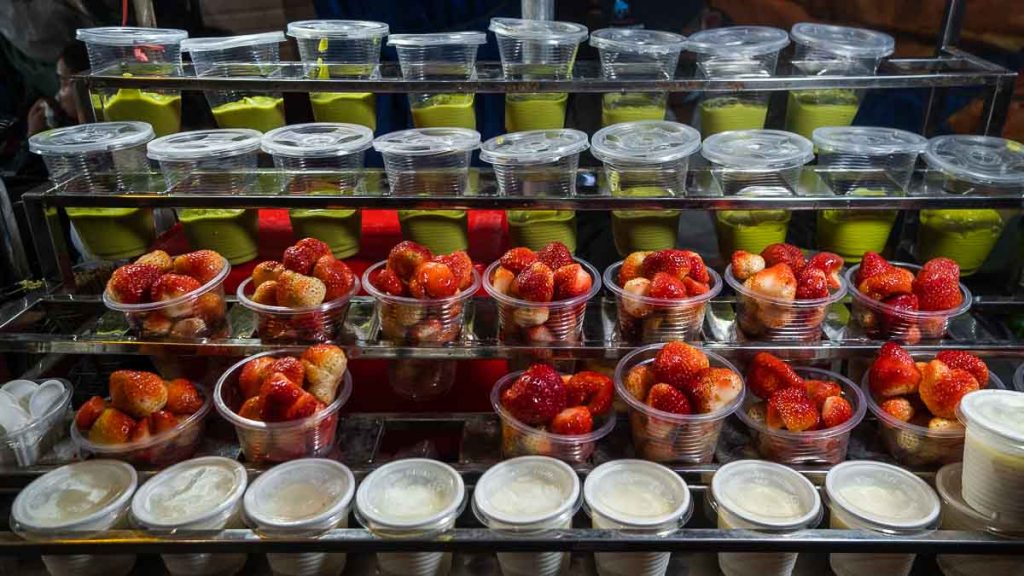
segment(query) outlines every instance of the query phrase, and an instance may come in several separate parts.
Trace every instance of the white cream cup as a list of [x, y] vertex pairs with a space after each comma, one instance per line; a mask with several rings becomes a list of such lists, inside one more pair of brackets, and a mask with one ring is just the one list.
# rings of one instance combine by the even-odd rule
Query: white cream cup
[[[361, 483], [356, 494], [356, 517], [365, 528], [381, 538], [397, 538], [440, 534], [452, 529], [465, 504], [465, 485], [459, 473], [450, 466], [435, 460], [419, 458], [409, 458], [388, 463], [369, 474]], [[394, 552], [377, 554], [380, 573], [395, 576], [442, 576], [450, 570], [452, 554], [444, 552]]]
[[[13, 530], [20, 536], [29, 540], [43, 540], [85, 538], [108, 530], [126, 527], [128, 507], [137, 485], [137, 474], [131, 466], [119, 461], [98, 459], [62, 466], [34, 480], [19, 493], [12, 506], [10, 523]], [[121, 576], [129, 573], [135, 564], [136, 555], [108, 555], [98, 556], [82, 554], [78, 555], [44, 555], [41, 559], [52, 576]]]
[[[584, 501], [594, 528], [623, 531], [627, 533], [664, 535], [675, 531], [689, 520], [693, 509], [692, 499], [685, 481], [677, 474], [665, 466], [642, 460], [624, 459], [605, 463], [591, 471], [584, 484]], [[671, 558], [671, 552], [606, 552], [594, 554], [597, 571], [600, 576], [663, 576]]]
[[1005, 390], [986, 389], [970, 393], [962, 399], [957, 409], [958, 418], [966, 427], [963, 464], [962, 495], [967, 504], [994, 523], [1015, 531], [1024, 531], [1024, 498], [1020, 495], [1024, 484], [1024, 392]]
[[[249, 525], [262, 536], [307, 536], [313, 539], [333, 528], [348, 528], [348, 518], [356, 484], [353, 474], [346, 466], [334, 460], [313, 458], [307, 458], [280, 464], [263, 473], [250, 485], [243, 498], [243, 509]], [[344, 570], [347, 557], [345, 553], [305, 552], [301, 553], [268, 553], [267, 558], [273, 573], [284, 576], [336, 576]]]
[[[137, 525], [147, 530], [170, 535], [192, 531], [209, 531], [244, 527], [241, 518], [241, 500], [247, 484], [247, 475], [244, 467], [237, 461], [222, 457], [210, 456], [183, 461], [160, 472], [140, 487], [131, 504], [132, 517]], [[161, 555], [167, 569], [173, 576], [200, 576], [233, 574], [241, 570], [246, 561], [246, 554], [187, 553]]]
[[[862, 460], [845, 462], [835, 466], [828, 472], [825, 482], [827, 501], [830, 511], [830, 527], [834, 529], [852, 529], [867, 530], [888, 535], [924, 534], [933, 531], [939, 523], [940, 501], [934, 490], [923, 480], [903, 468], [878, 462]], [[916, 554], [831, 553], [830, 566], [837, 576], [908, 576], [913, 566]]]
[[[742, 529], [778, 533], [790, 532], [815, 527], [820, 521], [822, 513], [821, 499], [813, 484], [802, 475], [787, 466], [760, 460], [738, 460], [722, 466], [714, 475], [708, 495], [712, 507], [717, 513], [717, 524], [720, 529]], [[792, 552], [767, 552], [763, 553], [718, 553], [719, 565], [725, 576], [790, 576], [799, 556]]]

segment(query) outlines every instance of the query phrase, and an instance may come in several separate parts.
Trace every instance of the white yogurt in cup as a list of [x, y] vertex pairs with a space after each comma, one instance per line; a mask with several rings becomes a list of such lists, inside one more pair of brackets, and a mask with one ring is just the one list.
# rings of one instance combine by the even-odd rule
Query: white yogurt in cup
[[[666, 534], [674, 531], [687, 522], [693, 510], [692, 499], [685, 481], [676, 473], [664, 466], [648, 461], [624, 459], [605, 463], [597, 467], [588, 475], [584, 485], [584, 500], [594, 528], [621, 530], [639, 534]], [[671, 552], [607, 552], [594, 554], [597, 571], [600, 576], [663, 576], [671, 558]]]
[[[935, 491], [923, 480], [903, 468], [874, 461], [848, 461], [832, 468], [826, 476], [825, 486], [830, 515], [830, 527], [834, 529], [852, 529], [867, 530], [889, 535], [923, 534], [935, 530], [939, 521], [940, 503]], [[916, 554], [836, 553], [831, 553], [830, 566], [837, 576], [906, 576], [911, 572]]]
[[[244, 527], [240, 514], [242, 497], [247, 485], [246, 469], [238, 462], [224, 457], [211, 456], [192, 459], [174, 465], [160, 472], [140, 487], [132, 501], [131, 510], [136, 524], [145, 529], [169, 534], [199, 530], [218, 530]], [[246, 554], [189, 553], [161, 555], [167, 569], [172, 575], [193, 576], [232, 574], [240, 571], [246, 561]]]
[[[104, 460], [90, 460], [60, 467], [36, 479], [19, 493], [12, 506], [10, 522], [12, 529], [22, 537], [31, 540], [69, 539], [87, 537], [107, 530], [125, 528], [129, 503], [137, 485], [137, 474], [131, 466], [120, 461]], [[83, 555], [45, 555], [41, 558], [52, 576], [120, 576], [130, 572], [135, 562], [135, 555], [109, 555], [97, 556]]]
[[1024, 485], [1024, 392], [988, 389], [974, 392], [964, 397], [957, 409], [958, 418], [966, 427], [963, 464], [962, 495], [967, 504], [993, 522], [1015, 531], [1024, 530], [1024, 500], [1021, 496], [1021, 490]]

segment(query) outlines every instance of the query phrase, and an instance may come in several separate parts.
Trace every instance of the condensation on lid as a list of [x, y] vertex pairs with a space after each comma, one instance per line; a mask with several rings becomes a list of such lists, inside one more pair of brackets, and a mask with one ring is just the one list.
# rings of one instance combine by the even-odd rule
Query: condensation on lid
[[[588, 475], [584, 484], [584, 499], [591, 514], [596, 513], [617, 523], [632, 527], [657, 527], [672, 522], [684, 522], [692, 510], [692, 499], [686, 483], [678, 474], [662, 465], [642, 460], [625, 459], [608, 462], [597, 467]], [[633, 497], [620, 501], [616, 499], [617, 492], [633, 493]]]
[[784, 169], [801, 167], [814, 158], [812, 143], [804, 137], [794, 133], [778, 130], [754, 129], [722, 132], [711, 136], [705, 140], [702, 149], [702, 155], [708, 160], [724, 167], [738, 169]]
[[489, 30], [500, 36], [506, 36], [517, 39], [536, 41], [553, 44], [559, 44], [578, 43], [587, 37], [588, 30], [585, 26], [570, 22], [509, 18], [491, 18]]
[[454, 520], [462, 506], [465, 496], [465, 486], [461, 477], [451, 466], [435, 460], [420, 458], [411, 458], [391, 462], [371, 472], [361, 483], [356, 494], [356, 505], [359, 518], [369, 529], [400, 530], [429, 530], [438, 528]]
[[595, 133], [591, 141], [592, 153], [597, 159], [604, 161], [615, 161], [640, 164], [668, 162], [690, 156], [700, 148], [701, 142], [700, 132], [685, 124], [667, 121], [653, 120], [619, 123], [604, 128]]
[[519, 165], [531, 165], [555, 162], [564, 157], [580, 153], [589, 147], [587, 135], [582, 131], [571, 129], [552, 129], [527, 131], [510, 133], [495, 137], [483, 143], [480, 156], [481, 160], [494, 164]]
[[845, 462], [833, 467], [826, 476], [825, 487], [830, 506], [858, 519], [872, 528], [884, 532], [917, 531], [934, 528], [939, 517], [941, 506], [938, 496], [926, 482], [912, 473], [900, 467], [875, 461], [855, 460]]
[[153, 140], [154, 132], [149, 123], [136, 121], [120, 121], [83, 124], [50, 130], [29, 137], [29, 148], [31, 152], [44, 155], [76, 155], [97, 152], [108, 152], [141, 145]]
[[808, 479], [791, 468], [775, 463], [759, 460], [738, 460], [722, 466], [712, 478], [711, 495], [716, 505], [733, 515], [760, 528], [776, 530], [788, 530], [804, 528], [816, 522], [821, 513], [821, 501], [817, 491]]
[[492, 521], [504, 528], [508, 527], [537, 525], [552, 521], [575, 512], [581, 489], [579, 479], [573, 469], [563, 462], [549, 457], [539, 456], [525, 456], [504, 461], [488, 469], [476, 483], [473, 496], [474, 509], [484, 524]]
[[186, 30], [156, 28], [111, 26], [107, 27], [80, 28], [76, 30], [76, 39], [88, 43], [111, 46], [128, 46], [157, 44], [170, 45], [177, 44], [189, 37]]
[[141, 486], [132, 501], [132, 514], [144, 527], [172, 529], [203, 521], [220, 514], [237, 503], [247, 487], [247, 475], [244, 466], [235, 460], [217, 456], [210, 456], [183, 461], [160, 472]]
[[670, 32], [642, 29], [618, 28], [607, 28], [594, 31], [590, 36], [590, 45], [600, 50], [606, 50], [614, 52], [649, 54], [657, 54], [678, 53], [683, 49], [686, 40], [684, 36]]
[[706, 30], [695, 33], [687, 39], [685, 47], [688, 51], [706, 55], [744, 57], [761, 55], [779, 51], [789, 44], [789, 35], [783, 30], [777, 28], [760, 26], [734, 26]]
[[870, 156], [875, 155], [902, 154], [916, 154], [924, 151], [928, 141], [924, 136], [911, 132], [892, 128], [851, 126], [819, 127], [812, 132], [813, 144], [821, 151]]
[[147, 146], [148, 158], [159, 161], [194, 161], [227, 157], [256, 152], [260, 149], [261, 132], [250, 129], [212, 129], [177, 133], [152, 140]]
[[931, 138], [923, 157], [931, 168], [942, 171], [957, 179], [977, 184], [1001, 186], [1024, 186], [1024, 145], [1013, 140], [987, 136], [957, 135], [949, 135]]
[[222, 37], [191, 38], [182, 42], [181, 46], [182, 52], [198, 52], [230, 49], [239, 47], [281, 43], [287, 39], [282, 31]]
[[467, 152], [478, 148], [480, 143], [480, 133], [474, 130], [461, 128], [423, 128], [421, 129], [411, 129], [388, 133], [375, 139], [373, 143], [374, 149], [382, 153], [389, 153], [399, 155], [420, 156], [456, 152]]
[[17, 524], [20, 532], [71, 530], [97, 522], [107, 515], [118, 512], [127, 505], [137, 485], [137, 474], [130, 464], [118, 461], [97, 459], [62, 466], [38, 478], [20, 491], [12, 506], [12, 521]]
[[344, 465], [333, 460], [317, 458], [305, 458], [277, 465], [259, 476], [251, 485], [244, 496], [244, 507], [246, 515], [261, 529], [300, 529], [307, 526], [318, 527], [322, 523], [347, 512], [355, 491], [355, 480], [351, 471]]
[[417, 34], [393, 34], [388, 37], [388, 45], [402, 47], [424, 47], [454, 45], [480, 45], [486, 43], [486, 33], [475, 31], [467, 31], [465, 32], [429, 33]]
[[275, 129], [263, 135], [261, 147], [264, 152], [278, 156], [299, 158], [318, 157], [337, 157], [362, 152], [372, 145], [373, 131], [362, 125], [342, 123], [308, 123], [288, 126]]
[[288, 23], [287, 34], [292, 37], [304, 39], [318, 39], [322, 38], [359, 40], [366, 39], [380, 38], [389, 34], [389, 26], [385, 23], [373, 21], [349, 20], [307, 20]]
[[957, 409], [957, 415], [961, 421], [969, 430], [975, 426], [998, 436], [1003, 440], [1017, 444], [1024, 443], [1024, 392], [1009, 390], [983, 389], [968, 394], [963, 397]]
[[860, 28], [806, 22], [795, 24], [791, 30], [792, 37], [795, 42], [823, 52], [831, 53], [841, 57], [854, 58], [882, 58], [888, 56], [894, 51], [895, 41], [893, 37], [886, 33]]

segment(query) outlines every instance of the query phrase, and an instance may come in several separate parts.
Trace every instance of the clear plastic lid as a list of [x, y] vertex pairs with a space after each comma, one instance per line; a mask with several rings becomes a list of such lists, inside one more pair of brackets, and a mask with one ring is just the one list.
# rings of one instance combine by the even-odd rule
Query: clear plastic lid
[[923, 158], [931, 168], [942, 171], [959, 180], [986, 185], [1009, 186], [1024, 186], [1024, 145], [1015, 141], [996, 137], [965, 135], [947, 135], [930, 139]]
[[867, 156], [897, 154], [916, 154], [924, 151], [928, 141], [924, 136], [908, 131], [882, 127], [834, 126], [814, 129], [811, 139], [820, 152], [832, 152]]
[[809, 140], [797, 134], [779, 130], [754, 129], [722, 132], [711, 136], [704, 141], [701, 154], [709, 161], [727, 168], [763, 170], [780, 170], [800, 167], [814, 158], [813, 145]]
[[491, 164], [516, 165], [531, 165], [555, 162], [567, 156], [578, 154], [589, 147], [587, 135], [582, 131], [571, 129], [553, 129], [551, 130], [537, 130], [509, 133], [490, 139], [482, 144], [480, 159]]
[[282, 31], [223, 37], [191, 38], [182, 42], [181, 51], [190, 53], [230, 49], [240, 47], [282, 43], [287, 39]]
[[150, 124], [136, 121], [120, 121], [83, 124], [49, 130], [29, 137], [29, 148], [31, 152], [43, 155], [65, 156], [101, 152], [109, 152], [141, 145], [151, 141], [155, 134]]
[[875, 461], [855, 460], [836, 465], [828, 472], [825, 482], [826, 493], [832, 510], [851, 517], [857, 525], [844, 522], [854, 528], [867, 528], [887, 533], [911, 532], [935, 528], [940, 514], [940, 503], [937, 494], [926, 482], [912, 473], [900, 467]]
[[812, 483], [801, 474], [786, 466], [761, 460], [738, 460], [722, 466], [713, 476], [710, 495], [716, 507], [760, 529], [779, 530], [793, 530], [805, 528], [817, 523], [820, 518], [822, 509], [820, 497]]
[[963, 397], [957, 409], [958, 418], [969, 428], [976, 427], [995, 435], [1007, 442], [1018, 444], [1024, 443], [1024, 392], [1009, 390], [983, 389], [968, 394]]
[[119, 461], [98, 459], [66, 465], [51, 471], [36, 479], [19, 492], [12, 506], [11, 517], [19, 531], [31, 532], [87, 529], [98, 523], [106, 517], [123, 509], [131, 498], [137, 485], [137, 475], [132, 465]]
[[89, 43], [110, 46], [128, 46], [157, 44], [168, 45], [180, 43], [188, 37], [188, 32], [184, 30], [155, 28], [110, 26], [106, 27], [83, 28], [76, 30], [76, 39]]
[[737, 58], [767, 54], [780, 51], [789, 44], [789, 35], [783, 30], [771, 27], [757, 26], [734, 26], [706, 30], [695, 33], [688, 38], [685, 45], [687, 50], [698, 54], [720, 56], [733, 56]]
[[491, 18], [489, 30], [500, 36], [505, 36], [520, 40], [542, 41], [551, 44], [566, 44], [579, 43], [587, 37], [588, 30], [585, 26], [570, 22], [509, 18]]
[[143, 484], [136, 493], [132, 501], [132, 514], [141, 525], [151, 529], [175, 529], [219, 516], [237, 504], [247, 487], [247, 475], [244, 466], [236, 460], [217, 456], [207, 456], [184, 461], [165, 469]]
[[244, 495], [243, 504], [246, 516], [260, 529], [285, 530], [300, 530], [308, 528], [330, 528], [324, 524], [336, 524], [340, 517], [347, 513], [355, 492], [356, 483], [352, 472], [345, 466], [337, 461], [319, 458], [305, 458], [280, 464], [261, 474], [251, 485]]
[[701, 136], [697, 130], [685, 124], [667, 121], [650, 120], [619, 123], [604, 128], [595, 133], [591, 141], [592, 153], [597, 159], [607, 162], [620, 162], [640, 164], [651, 164], [669, 162], [690, 156], [700, 148]]
[[553, 524], [557, 524], [569, 519], [578, 508], [581, 488], [579, 478], [571, 467], [559, 460], [543, 456], [525, 456], [504, 461], [488, 469], [476, 483], [473, 495], [473, 508], [481, 522], [493, 528], [554, 528]]
[[197, 131], [183, 132], [161, 137], [151, 141], [147, 146], [147, 154], [150, 159], [160, 161], [195, 161], [228, 157], [249, 153], [258, 152], [262, 136], [260, 132], [252, 129], [211, 129]]
[[372, 145], [373, 131], [362, 125], [339, 123], [309, 123], [287, 126], [275, 129], [263, 135], [261, 145], [263, 151], [276, 156], [299, 158], [344, 156], [364, 151]]
[[795, 24], [791, 30], [791, 36], [795, 42], [815, 50], [834, 54], [839, 57], [852, 58], [883, 58], [893, 53], [895, 45], [895, 39], [886, 33], [860, 28], [806, 22]]
[[464, 32], [428, 33], [420, 34], [393, 34], [388, 37], [388, 45], [403, 47], [424, 47], [458, 45], [481, 45], [486, 43], [486, 32], [466, 31]]
[[451, 466], [435, 460], [420, 458], [411, 458], [391, 462], [371, 472], [361, 483], [356, 494], [356, 505], [360, 521], [370, 530], [397, 531], [428, 531], [442, 528], [452, 523], [461, 511], [465, 497], [465, 486], [461, 477]]
[[584, 484], [584, 497], [588, 510], [625, 526], [640, 528], [645, 527], [659, 527], [673, 522], [685, 523], [692, 511], [692, 499], [688, 488], [681, 476], [665, 466], [644, 460], [624, 459], [607, 462], [597, 467], [588, 475]]
[[942, 501], [942, 528], [949, 530], [962, 530], [983, 531], [989, 529], [989, 519], [984, 515], [972, 509], [962, 497], [962, 480], [963, 462], [958, 462], [944, 465], [936, 475], [935, 483], [937, 491]]
[[474, 129], [454, 128], [433, 128], [411, 129], [388, 133], [375, 139], [373, 143], [374, 149], [382, 153], [412, 156], [422, 156], [455, 152], [467, 152], [478, 148], [480, 144], [480, 134]]
[[318, 39], [322, 38], [360, 40], [380, 38], [389, 34], [389, 24], [373, 21], [349, 20], [326, 20], [308, 20], [289, 23], [287, 27], [287, 35], [302, 39]]
[[607, 50], [617, 52], [645, 54], [657, 54], [678, 53], [683, 49], [686, 40], [684, 36], [670, 32], [642, 29], [620, 28], [607, 28], [594, 31], [590, 36], [590, 45], [600, 50]]

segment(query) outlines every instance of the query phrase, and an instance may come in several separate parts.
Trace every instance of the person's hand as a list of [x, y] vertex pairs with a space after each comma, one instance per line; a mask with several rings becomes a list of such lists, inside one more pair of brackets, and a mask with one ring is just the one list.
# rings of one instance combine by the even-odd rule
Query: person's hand
[[47, 129], [46, 111], [48, 106], [45, 100], [40, 98], [32, 106], [29, 110], [27, 116], [27, 134], [30, 136], [34, 135]]

